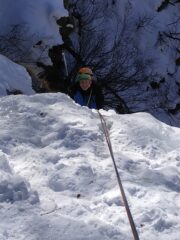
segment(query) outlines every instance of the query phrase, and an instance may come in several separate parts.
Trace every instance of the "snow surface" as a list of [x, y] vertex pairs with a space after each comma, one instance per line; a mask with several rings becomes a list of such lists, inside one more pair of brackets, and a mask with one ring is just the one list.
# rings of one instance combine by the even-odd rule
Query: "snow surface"
[[[110, 240], [120, 240], [133, 239], [120, 193], [112, 163], [102, 130], [100, 120], [96, 111], [77, 105], [66, 95], [58, 93], [50, 94], [39, 94], [28, 96], [23, 95], [2, 97], [0, 103], [0, 240], [8, 240], [97, 240], [101, 239]], [[117, 115], [112, 111], [100, 110], [106, 120], [109, 131], [118, 168], [125, 190], [128, 201], [139, 233], [140, 239], [147, 240], [151, 239], [156, 240], [179, 240], [180, 222], [180, 129], [166, 125], [146, 113], [139, 113], [128, 115]]]
[[25, 94], [31, 94], [35, 93], [33, 89], [32, 88], [32, 82], [31, 78], [27, 72], [25, 68], [13, 62], [4, 56], [0, 54], [0, 96], [4, 96], [7, 95], [7, 91], [12, 92], [10, 91], [19, 90]]

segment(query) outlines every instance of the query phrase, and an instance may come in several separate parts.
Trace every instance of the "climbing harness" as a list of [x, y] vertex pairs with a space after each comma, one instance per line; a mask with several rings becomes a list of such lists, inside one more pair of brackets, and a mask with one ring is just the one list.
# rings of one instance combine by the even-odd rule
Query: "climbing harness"
[[116, 174], [117, 179], [120, 190], [122, 197], [123, 201], [126, 211], [129, 221], [134, 238], [134, 240], [139, 240], [139, 238], [134, 221], [130, 210], [126, 196], [124, 190], [120, 176], [117, 168], [116, 163], [114, 156], [112, 147], [109, 134], [107, 127], [106, 122], [104, 118], [101, 113], [97, 110], [98, 113], [100, 118], [104, 134], [106, 138], [106, 140], [110, 153], [113, 163]]

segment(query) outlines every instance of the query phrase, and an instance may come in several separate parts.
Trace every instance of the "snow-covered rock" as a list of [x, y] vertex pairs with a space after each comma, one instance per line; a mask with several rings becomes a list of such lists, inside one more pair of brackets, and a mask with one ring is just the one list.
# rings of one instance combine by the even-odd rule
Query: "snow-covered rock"
[[31, 78], [27, 72], [25, 68], [13, 62], [9, 59], [2, 55], [0, 55], [0, 96], [4, 96], [13, 92], [17, 90], [24, 94], [31, 94], [35, 93], [33, 89], [32, 88]]
[[56, 44], [61, 43], [61, 38], [59, 34], [59, 29], [57, 23], [56, 25], [56, 20], [63, 16], [67, 16], [67, 12], [64, 7], [63, 1], [55, 0], [51, 1], [47, 0], [19, 0], [13, 1], [9, 0], [3, 1], [5, 0], [0, 0], [0, 8], [1, 6], [0, 19], [1, 25], [0, 34], [3, 35], [10, 31], [12, 25], [20, 25], [24, 26], [28, 32], [24, 33], [31, 37], [30, 42], [34, 39], [45, 40], [46, 43], [51, 42], [52, 44]]

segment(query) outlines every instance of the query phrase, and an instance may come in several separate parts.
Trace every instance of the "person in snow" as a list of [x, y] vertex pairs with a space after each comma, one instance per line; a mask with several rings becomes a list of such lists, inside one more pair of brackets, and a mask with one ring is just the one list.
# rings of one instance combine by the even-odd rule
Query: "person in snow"
[[70, 95], [74, 100], [74, 101], [82, 106], [86, 106], [90, 108], [91, 109], [99, 109], [103, 108], [104, 100], [104, 96], [103, 96], [101, 88], [93, 81], [93, 74], [91, 69], [86, 67], [82, 67], [84, 68], [80, 68], [76, 78], [76, 82], [72, 87], [70, 91]]

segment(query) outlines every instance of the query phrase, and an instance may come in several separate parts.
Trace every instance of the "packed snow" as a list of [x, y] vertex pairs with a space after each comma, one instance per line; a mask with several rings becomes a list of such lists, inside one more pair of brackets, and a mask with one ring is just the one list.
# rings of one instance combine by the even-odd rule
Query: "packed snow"
[[[38, 94], [30, 96], [19, 95], [2, 97], [0, 104], [0, 176], [0, 240], [19, 240], [94, 240], [103, 239], [107, 240], [126, 239], [133, 239], [126, 213], [117, 183], [116, 176], [102, 129], [98, 113], [85, 107], [81, 107], [64, 94], [56, 93], [52, 94]], [[118, 115], [112, 111], [100, 110], [106, 120], [110, 135], [117, 165], [140, 238], [144, 240], [152, 239], [179, 240], [180, 222], [180, 134], [180, 129], [166, 125], [146, 113], [140, 113], [128, 115]]]
[[32, 82], [31, 78], [27, 72], [25, 68], [11, 61], [11, 60], [0, 54], [0, 77], [1, 75], [0, 84], [0, 96], [4, 96], [11, 92], [19, 90], [20, 91], [25, 94], [31, 94], [35, 93], [33, 89], [32, 88]]

